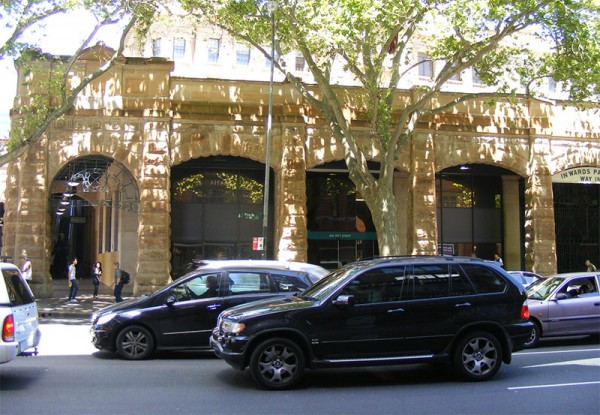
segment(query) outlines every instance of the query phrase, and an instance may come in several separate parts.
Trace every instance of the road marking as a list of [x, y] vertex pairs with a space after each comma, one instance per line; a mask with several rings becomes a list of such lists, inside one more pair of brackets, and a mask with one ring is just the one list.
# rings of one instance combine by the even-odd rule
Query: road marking
[[520, 352], [512, 354], [514, 355], [512, 356], [519, 356], [545, 354], [555, 354], [568, 353], [572, 353], [591, 352], [600, 351], [600, 348], [595, 348], [591, 349], [587, 349], [569, 350], [544, 351], [521, 352]]
[[535, 385], [529, 386], [513, 387], [509, 387], [506, 389], [511, 390], [523, 390], [527, 389], [550, 388], [558, 387], [575, 386], [583, 386], [587, 385], [600, 384], [600, 381], [594, 381], [590, 382], [586, 382], [568, 383], [557, 384], [545, 385]]
[[592, 367], [596, 366], [600, 366], [600, 358], [593, 358], [589, 359], [582, 359], [566, 361], [547, 363], [536, 365], [523, 366], [523, 368], [530, 368], [547, 367], [558, 366], [571, 365], [592, 366]]

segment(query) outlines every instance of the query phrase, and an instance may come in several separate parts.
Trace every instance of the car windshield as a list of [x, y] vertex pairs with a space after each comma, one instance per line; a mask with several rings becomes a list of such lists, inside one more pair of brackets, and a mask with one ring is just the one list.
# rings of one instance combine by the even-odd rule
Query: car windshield
[[366, 263], [363, 265], [359, 263], [354, 263], [345, 266], [334, 271], [318, 281], [316, 283], [299, 294], [299, 297], [306, 299], [321, 301], [327, 297], [333, 292], [340, 288], [340, 284], [350, 276], [363, 269], [366, 265]]
[[565, 278], [555, 277], [545, 279], [541, 279], [535, 282], [531, 285], [526, 290], [528, 298], [532, 299], [541, 300], [545, 300], [552, 295], [561, 284]]

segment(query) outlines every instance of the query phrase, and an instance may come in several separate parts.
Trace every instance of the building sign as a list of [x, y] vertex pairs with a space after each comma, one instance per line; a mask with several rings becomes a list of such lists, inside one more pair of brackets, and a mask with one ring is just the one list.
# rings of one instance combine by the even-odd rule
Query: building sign
[[311, 240], [377, 240], [376, 232], [358, 232], [320, 231], [308, 231], [308, 239]]
[[264, 237], [253, 237], [252, 244], [252, 249], [255, 251], [262, 251], [264, 248]]
[[576, 168], [569, 169], [553, 175], [552, 180], [553, 183], [567, 183], [590, 184], [600, 184], [600, 167], [580, 167]]

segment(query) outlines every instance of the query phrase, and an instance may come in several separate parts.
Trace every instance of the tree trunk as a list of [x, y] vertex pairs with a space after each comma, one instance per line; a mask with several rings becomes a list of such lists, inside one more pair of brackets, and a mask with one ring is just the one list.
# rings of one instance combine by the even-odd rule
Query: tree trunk
[[397, 209], [397, 202], [393, 190], [393, 183], [388, 183], [379, 181], [379, 186], [374, 186], [370, 189], [361, 189], [361, 192], [370, 211], [377, 235], [380, 256], [394, 256], [404, 254], [400, 252], [401, 246], [399, 238], [399, 233]]

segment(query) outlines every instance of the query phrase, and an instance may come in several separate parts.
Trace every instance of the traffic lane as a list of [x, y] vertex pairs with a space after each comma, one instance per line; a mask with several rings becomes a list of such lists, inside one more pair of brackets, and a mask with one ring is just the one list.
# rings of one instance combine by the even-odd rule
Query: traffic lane
[[[197, 414], [325, 414], [348, 414], [395, 413], [412, 414], [433, 413], [456, 414], [470, 413], [485, 414], [562, 414], [576, 411], [578, 415], [600, 413], [597, 385], [561, 387], [531, 391], [512, 388], [525, 385], [553, 383], [554, 373], [535, 367], [541, 361], [548, 363], [565, 362], [565, 353], [552, 353], [544, 355], [516, 354], [512, 365], [504, 365], [496, 377], [490, 381], [477, 383], [458, 382], [448, 366], [411, 365], [388, 368], [375, 368], [313, 371], [298, 389], [280, 392], [264, 391], [257, 387], [248, 372], [235, 371], [219, 359], [192, 353], [164, 353], [161, 359], [141, 361], [124, 361], [109, 353], [97, 352], [90, 356], [43, 356], [23, 358], [0, 367], [1, 412], [13, 414], [156, 414], [160, 413]], [[561, 372], [571, 378], [579, 377], [600, 379], [597, 368], [567, 364], [561, 367]], [[597, 350], [573, 351], [569, 356], [585, 356]]]

